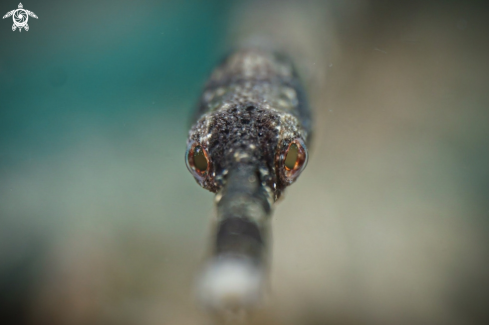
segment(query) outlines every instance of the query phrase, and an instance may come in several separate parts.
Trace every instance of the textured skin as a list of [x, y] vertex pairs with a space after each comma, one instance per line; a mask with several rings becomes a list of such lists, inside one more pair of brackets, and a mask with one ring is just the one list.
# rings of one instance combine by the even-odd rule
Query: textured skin
[[201, 186], [215, 193], [220, 192], [225, 184], [229, 171], [249, 169], [259, 180], [260, 188], [267, 192], [273, 201], [278, 199], [284, 190], [292, 181], [286, 179], [283, 166], [284, 154], [292, 140], [300, 139], [307, 147], [311, 134], [311, 120], [310, 113], [300, 81], [290, 60], [282, 55], [258, 49], [240, 49], [227, 56], [214, 71], [206, 85], [195, 115], [194, 124], [189, 133], [188, 145], [196, 142], [207, 151], [210, 162], [210, 170], [205, 179], [196, 180]]

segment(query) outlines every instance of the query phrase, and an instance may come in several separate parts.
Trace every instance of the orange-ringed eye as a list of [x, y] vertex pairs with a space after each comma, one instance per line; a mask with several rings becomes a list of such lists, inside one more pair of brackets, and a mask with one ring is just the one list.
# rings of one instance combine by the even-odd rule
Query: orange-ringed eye
[[285, 168], [288, 170], [293, 170], [298, 162], [298, 154], [299, 154], [297, 145], [294, 143], [293, 142], [290, 146], [286, 156], [285, 163]]
[[202, 181], [206, 176], [208, 172], [210, 163], [206, 150], [200, 145], [196, 142], [191, 142], [187, 148], [186, 157], [186, 164], [188, 169], [198, 180]]
[[285, 154], [284, 165], [285, 172], [285, 176], [290, 182], [297, 178], [307, 163], [307, 152], [306, 148], [304, 144], [300, 139], [297, 139], [292, 141], [289, 145]]
[[200, 146], [196, 146], [194, 149], [193, 160], [193, 164], [197, 170], [201, 172], [205, 172], [207, 170], [208, 164], [207, 159], [202, 148]]

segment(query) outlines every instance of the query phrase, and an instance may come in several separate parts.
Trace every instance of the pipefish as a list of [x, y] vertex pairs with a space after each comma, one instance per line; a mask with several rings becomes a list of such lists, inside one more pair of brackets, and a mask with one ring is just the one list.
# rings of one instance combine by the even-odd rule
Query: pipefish
[[267, 262], [268, 236], [273, 205], [282, 195], [286, 187], [296, 181], [307, 164], [309, 143], [311, 136], [311, 115], [303, 87], [292, 62], [286, 55], [275, 51], [251, 47], [237, 49], [225, 58], [213, 72], [205, 87], [198, 103], [193, 125], [189, 132], [185, 157], [188, 170], [202, 187], [216, 194], [217, 218], [213, 255], [201, 278], [200, 292], [205, 304], [215, 308], [230, 307], [245, 307], [257, 303], [261, 294]]

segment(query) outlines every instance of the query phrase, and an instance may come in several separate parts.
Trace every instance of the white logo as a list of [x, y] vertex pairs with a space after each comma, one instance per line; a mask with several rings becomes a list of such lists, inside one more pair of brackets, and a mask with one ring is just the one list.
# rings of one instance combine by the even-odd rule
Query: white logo
[[30, 16], [37, 19], [38, 17], [33, 12], [23, 9], [23, 7], [22, 3], [19, 3], [18, 8], [19, 9], [13, 10], [4, 15], [3, 18], [4, 19], [8, 17], [13, 16], [13, 20], [14, 24], [12, 26], [12, 30], [15, 31], [17, 27], [18, 28], [20, 33], [23, 27], [27, 32], [29, 29], [29, 27], [27, 23], [28, 19], [28, 16]]

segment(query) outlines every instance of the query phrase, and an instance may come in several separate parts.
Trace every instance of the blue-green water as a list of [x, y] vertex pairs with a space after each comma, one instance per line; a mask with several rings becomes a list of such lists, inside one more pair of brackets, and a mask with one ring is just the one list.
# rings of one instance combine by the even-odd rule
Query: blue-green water
[[[25, 163], [39, 155], [51, 154], [76, 143], [80, 133], [103, 129], [120, 134], [131, 125], [133, 117], [156, 114], [175, 128], [167, 133], [180, 137], [186, 133], [186, 122], [206, 75], [220, 55], [220, 44], [224, 35], [227, 7], [224, 1], [82, 1], [78, 2], [45, 1], [26, 3], [24, 8], [35, 12], [40, 19], [29, 18], [30, 31], [11, 32], [12, 18], [1, 20], [0, 37], [0, 166]], [[1, 10], [6, 11], [17, 8], [17, 2], [2, 3]]]

